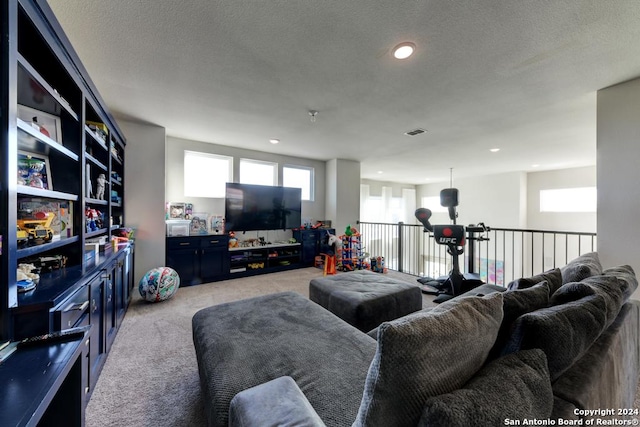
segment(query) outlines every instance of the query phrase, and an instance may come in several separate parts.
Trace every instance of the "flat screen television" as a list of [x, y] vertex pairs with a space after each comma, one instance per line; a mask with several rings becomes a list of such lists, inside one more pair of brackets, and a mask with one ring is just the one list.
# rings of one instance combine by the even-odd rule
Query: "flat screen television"
[[285, 230], [299, 227], [301, 223], [301, 189], [297, 188], [231, 183], [227, 183], [225, 201], [225, 229], [229, 231], [274, 230]]

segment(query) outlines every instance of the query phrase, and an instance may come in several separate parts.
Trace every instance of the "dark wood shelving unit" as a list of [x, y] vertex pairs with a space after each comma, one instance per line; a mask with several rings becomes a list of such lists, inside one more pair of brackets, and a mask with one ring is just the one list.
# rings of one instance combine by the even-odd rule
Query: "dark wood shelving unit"
[[[65, 425], [84, 425], [84, 411], [129, 303], [133, 286], [133, 268], [134, 246], [130, 243], [113, 247], [110, 242], [119, 225], [126, 224], [124, 203], [126, 146], [125, 138], [45, 0], [7, 0], [2, 3], [0, 44], [3, 65], [0, 74], [0, 206], [3, 212], [0, 219], [0, 345], [9, 343], [6, 348], [14, 347], [16, 342], [28, 337], [87, 325], [86, 337], [73, 344], [45, 344], [33, 349], [16, 351], [0, 364], [0, 387], [19, 386], [21, 393], [5, 393], [0, 400], [0, 425], [56, 425], [58, 415], [65, 414]], [[39, 210], [45, 214], [56, 213], [49, 227], [57, 236], [50, 242], [33, 241], [18, 244], [18, 219]], [[35, 289], [24, 293], [18, 293], [17, 266], [27, 261], [43, 262], [47, 260], [61, 260], [51, 271], [43, 270]], [[97, 257], [86, 249], [88, 241], [101, 238], [108, 242]], [[99, 229], [88, 227], [87, 212], [101, 212]], [[103, 198], [96, 197], [97, 179], [104, 173], [105, 189]], [[89, 128], [88, 122], [101, 124], [99, 132]], [[55, 366], [39, 374], [42, 366]], [[51, 120], [46, 126], [39, 118]], [[7, 369], [15, 365], [19, 370]]]

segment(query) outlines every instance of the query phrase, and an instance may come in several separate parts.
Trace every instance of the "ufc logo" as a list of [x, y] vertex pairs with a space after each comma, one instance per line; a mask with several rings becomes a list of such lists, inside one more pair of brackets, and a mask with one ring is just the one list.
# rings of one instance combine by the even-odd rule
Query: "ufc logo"
[[449, 237], [441, 237], [438, 241], [438, 243], [443, 244], [457, 244], [457, 238]]

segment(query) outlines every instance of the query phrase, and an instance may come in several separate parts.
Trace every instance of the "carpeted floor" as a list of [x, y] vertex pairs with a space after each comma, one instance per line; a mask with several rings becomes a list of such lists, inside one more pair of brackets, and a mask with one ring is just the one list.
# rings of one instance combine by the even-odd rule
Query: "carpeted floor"
[[[151, 304], [141, 300], [136, 289], [132, 301], [109, 354], [86, 411], [86, 423], [87, 427], [118, 426], [147, 426], [151, 427], [172, 426], [198, 427], [206, 425], [201, 399], [196, 359], [192, 340], [191, 317], [200, 309], [213, 305], [265, 294], [290, 290], [308, 297], [308, 286], [310, 279], [322, 276], [322, 269], [307, 268], [181, 288], [172, 299], [159, 303]], [[415, 277], [391, 271], [389, 275], [416, 285]], [[432, 305], [432, 296], [423, 295], [424, 307]]]

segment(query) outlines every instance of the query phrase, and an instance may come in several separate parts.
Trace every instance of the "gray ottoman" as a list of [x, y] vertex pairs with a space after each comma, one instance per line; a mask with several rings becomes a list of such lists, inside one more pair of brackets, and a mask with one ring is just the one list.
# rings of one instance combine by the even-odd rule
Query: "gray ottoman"
[[309, 298], [345, 321], [364, 332], [368, 332], [378, 326], [383, 322], [393, 320], [418, 310], [422, 309], [422, 295], [420, 287], [391, 278], [383, 274], [375, 273], [364, 270], [311, 279], [309, 287]]

